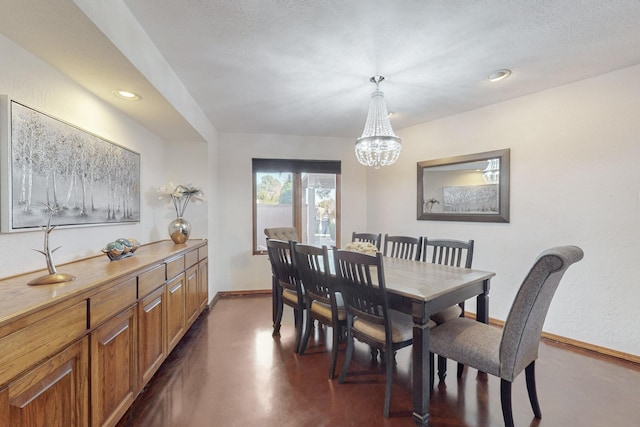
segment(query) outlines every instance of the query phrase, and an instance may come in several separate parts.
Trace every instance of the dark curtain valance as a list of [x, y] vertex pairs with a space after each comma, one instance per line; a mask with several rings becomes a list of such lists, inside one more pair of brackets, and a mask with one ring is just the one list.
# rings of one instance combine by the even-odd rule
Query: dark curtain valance
[[282, 159], [258, 159], [254, 158], [252, 161], [252, 165], [253, 171], [268, 172], [283, 172], [306, 173], [318, 173], [341, 174], [341, 161], [315, 160], [304, 160]]

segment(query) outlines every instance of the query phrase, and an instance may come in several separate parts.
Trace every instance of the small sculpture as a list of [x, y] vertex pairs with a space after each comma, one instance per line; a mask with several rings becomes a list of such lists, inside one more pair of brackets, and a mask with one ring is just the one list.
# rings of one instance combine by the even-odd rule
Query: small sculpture
[[41, 226], [41, 229], [45, 231], [44, 240], [44, 247], [42, 251], [35, 249], [34, 250], [41, 253], [45, 256], [49, 274], [39, 277], [28, 282], [29, 285], [34, 285], [53, 284], [75, 280], [75, 276], [63, 273], [57, 273], [52, 257], [52, 253], [59, 249], [62, 246], [60, 246], [50, 251], [49, 244], [49, 234], [54, 230], [56, 226], [51, 224], [52, 216], [56, 208], [44, 203], [43, 204], [49, 211], [49, 219], [48, 217], [47, 227]]

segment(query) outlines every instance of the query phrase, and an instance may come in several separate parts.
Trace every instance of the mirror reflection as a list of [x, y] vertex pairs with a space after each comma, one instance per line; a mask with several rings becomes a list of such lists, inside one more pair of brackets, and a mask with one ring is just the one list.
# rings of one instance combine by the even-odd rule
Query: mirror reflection
[[482, 221], [495, 222], [508, 222], [509, 172], [509, 149], [449, 158], [433, 160], [418, 163], [418, 219], [435, 220]]

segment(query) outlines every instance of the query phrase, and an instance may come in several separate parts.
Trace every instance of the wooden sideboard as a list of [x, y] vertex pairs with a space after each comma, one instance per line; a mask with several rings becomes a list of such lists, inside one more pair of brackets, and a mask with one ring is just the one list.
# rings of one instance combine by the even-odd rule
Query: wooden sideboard
[[165, 359], [208, 303], [208, 264], [206, 240], [191, 240], [178, 246], [171, 241], [160, 241], [141, 246], [132, 257], [113, 261], [102, 255], [58, 266], [58, 272], [75, 275], [76, 281], [50, 285], [28, 286], [28, 281], [47, 273], [40, 271], [0, 280], [0, 427], [45, 426], [85, 427], [112, 426], [118, 422]]

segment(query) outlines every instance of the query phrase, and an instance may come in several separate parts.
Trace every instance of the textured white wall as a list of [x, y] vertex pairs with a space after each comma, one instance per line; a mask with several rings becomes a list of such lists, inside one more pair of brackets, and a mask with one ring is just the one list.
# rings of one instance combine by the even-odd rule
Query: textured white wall
[[252, 175], [251, 158], [276, 158], [342, 160], [342, 242], [349, 242], [353, 230], [365, 231], [366, 225], [366, 169], [358, 164], [354, 154], [354, 140], [342, 138], [327, 138], [294, 136], [220, 133], [219, 153], [220, 159], [218, 176], [219, 186], [218, 225], [217, 223], [218, 242], [216, 259], [219, 261], [215, 278], [217, 290], [249, 290], [270, 288], [270, 267], [267, 257], [263, 255], [252, 255]]
[[[183, 144], [167, 144], [165, 151], [165, 161], [164, 168], [165, 179], [164, 184], [171, 182], [175, 184], [191, 184], [200, 186], [203, 190], [205, 197], [205, 202], [199, 204], [189, 203], [186, 209], [184, 217], [192, 224], [191, 238], [208, 238], [208, 205], [216, 200], [211, 198], [211, 191], [209, 186], [208, 144], [200, 143], [185, 143]], [[164, 225], [167, 226], [177, 216], [172, 203], [161, 202]], [[166, 227], [162, 230], [167, 237]], [[158, 182], [158, 186], [164, 183]]]
[[[396, 164], [378, 171], [368, 170], [368, 228], [374, 231], [442, 238], [475, 239], [474, 268], [497, 272], [490, 293], [490, 317], [505, 319], [517, 289], [538, 253], [551, 246], [575, 243], [585, 251], [585, 258], [568, 271], [555, 296], [544, 329], [548, 332], [632, 354], [640, 355], [640, 337], [635, 326], [640, 324], [640, 313], [637, 309], [640, 292], [635, 266], [639, 255], [637, 243], [640, 239], [640, 144], [638, 140], [640, 133], [640, 65], [612, 73], [406, 129], [397, 132], [403, 140], [403, 150]], [[416, 221], [416, 163], [420, 161], [493, 150], [511, 148], [511, 222], [507, 224], [429, 221]]]
[[[164, 176], [163, 180], [153, 184], [155, 189], [164, 183], [185, 184], [189, 183], [200, 186], [203, 190], [205, 199], [204, 203], [198, 204], [189, 203], [183, 217], [191, 223], [192, 229], [190, 238], [202, 238], [209, 239], [211, 243], [216, 241], [214, 233], [215, 215], [217, 201], [216, 188], [218, 184], [215, 178], [217, 166], [217, 138], [206, 144], [198, 143], [166, 144], [164, 155], [164, 164], [162, 168]], [[172, 204], [157, 200], [157, 194], [153, 205], [160, 219], [157, 228], [161, 239], [168, 238], [167, 229], [169, 222], [175, 218], [175, 210]], [[213, 275], [217, 267], [214, 244], [210, 244], [208, 248], [209, 252], [209, 300], [213, 298], [217, 292]]]
[[[343, 160], [342, 242], [348, 241], [352, 230], [477, 240], [474, 267], [498, 272], [492, 283], [490, 316], [504, 320], [516, 290], [536, 255], [545, 248], [561, 244], [577, 244], [585, 250], [585, 260], [570, 269], [556, 295], [544, 328], [548, 332], [633, 354], [640, 354], [640, 336], [634, 331], [640, 320], [636, 307], [640, 292], [632, 267], [638, 258], [636, 242], [640, 240], [640, 168], [636, 167], [639, 157], [640, 67], [634, 67], [411, 128], [396, 131], [403, 139], [403, 151], [397, 164], [377, 171], [359, 166], [353, 155], [353, 139], [239, 134], [220, 134], [218, 143], [167, 147], [161, 139], [103, 102], [4, 37], [0, 36], [3, 65], [0, 69], [0, 93], [141, 153], [142, 218], [140, 224], [58, 229], [52, 235], [53, 245], [62, 247], [54, 256], [56, 263], [97, 254], [105, 243], [123, 235], [147, 242], [166, 238], [166, 226], [171, 213], [157, 201], [156, 188], [169, 180], [196, 182], [206, 187], [208, 204], [189, 208], [195, 237], [210, 236], [211, 296], [218, 290], [264, 289], [269, 286], [269, 265], [265, 256], [251, 256], [251, 157]], [[416, 161], [511, 147], [511, 224], [416, 221]], [[43, 256], [30, 249], [42, 247], [42, 232], [0, 234], [3, 261], [0, 265], [0, 278], [44, 267]]]
[[[94, 96], [5, 37], [0, 35], [0, 49], [3, 61], [0, 70], [0, 92], [19, 102], [77, 126], [141, 154], [141, 222], [137, 224], [57, 229], [51, 234], [52, 246], [63, 246], [54, 255], [54, 260], [57, 265], [70, 260], [100, 254], [100, 249], [107, 243], [119, 237], [134, 237], [143, 243], [167, 238], [166, 222], [158, 205], [155, 190], [164, 180], [164, 168], [158, 166], [164, 164], [165, 143], [149, 131]], [[42, 249], [43, 231], [0, 234], [0, 246], [2, 250], [2, 261], [0, 265], [0, 278], [46, 267], [44, 257], [31, 249]], [[7, 203], [5, 195], [0, 195], [0, 203]], [[5, 165], [0, 165], [0, 173], [5, 173]]]

